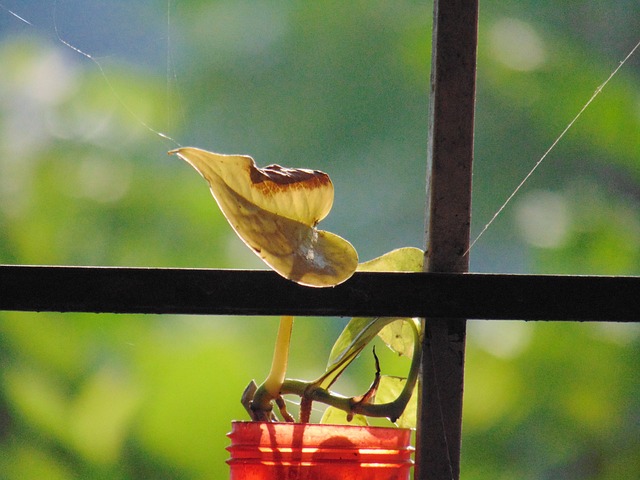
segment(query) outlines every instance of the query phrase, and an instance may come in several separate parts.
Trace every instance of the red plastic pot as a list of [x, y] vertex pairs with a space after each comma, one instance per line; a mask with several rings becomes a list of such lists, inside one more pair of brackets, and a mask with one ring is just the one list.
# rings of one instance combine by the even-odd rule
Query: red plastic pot
[[232, 457], [227, 461], [231, 470], [231, 480], [354, 480], [358, 479], [375, 480], [409, 480], [412, 462], [411, 430], [394, 428], [288, 423], [232, 422], [232, 430], [228, 435], [232, 444], [227, 448]]

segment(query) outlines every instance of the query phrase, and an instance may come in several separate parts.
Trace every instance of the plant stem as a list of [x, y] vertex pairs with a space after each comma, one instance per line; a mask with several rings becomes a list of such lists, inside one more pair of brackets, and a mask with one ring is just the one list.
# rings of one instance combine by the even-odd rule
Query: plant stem
[[263, 385], [268, 394], [275, 399], [280, 393], [281, 388], [284, 381], [288, 363], [289, 349], [293, 323], [293, 316], [282, 316], [279, 325], [271, 368], [270, 372]]
[[[314, 382], [286, 379], [280, 389], [280, 394], [293, 394], [305, 399], [326, 404], [352, 414], [360, 414], [372, 417], [386, 417], [394, 423], [403, 412], [413, 393], [418, 378], [420, 367], [420, 361], [422, 353], [420, 333], [413, 319], [401, 319], [408, 322], [411, 327], [414, 338], [414, 349], [409, 373], [402, 391], [394, 401], [383, 404], [362, 403], [353, 397], [344, 397], [319, 386], [322, 382], [323, 377]], [[381, 321], [376, 325], [379, 331], [386, 325], [398, 319], [392, 318], [379, 320]], [[256, 393], [253, 403], [260, 394]], [[345, 364], [341, 371], [347, 368]]]

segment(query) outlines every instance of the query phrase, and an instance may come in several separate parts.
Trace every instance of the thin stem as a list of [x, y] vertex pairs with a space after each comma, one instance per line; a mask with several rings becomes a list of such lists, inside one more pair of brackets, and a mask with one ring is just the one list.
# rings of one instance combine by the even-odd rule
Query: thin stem
[[[271, 369], [269, 374], [261, 386], [257, 388], [250, 407], [253, 420], [262, 421], [272, 421], [274, 417], [272, 413], [272, 401], [277, 400], [280, 396], [287, 369], [290, 343], [293, 323], [293, 316], [282, 316], [280, 320], [275, 346]], [[289, 416], [281, 408], [281, 412], [288, 422]]]
[[271, 368], [270, 372], [264, 383], [264, 387], [269, 395], [275, 398], [280, 394], [280, 391], [285, 378], [288, 362], [290, 342], [293, 324], [293, 316], [282, 316], [279, 325]]

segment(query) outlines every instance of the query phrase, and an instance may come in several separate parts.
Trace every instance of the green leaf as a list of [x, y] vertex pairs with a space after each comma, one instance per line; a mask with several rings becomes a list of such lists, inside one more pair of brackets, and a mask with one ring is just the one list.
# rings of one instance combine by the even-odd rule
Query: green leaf
[[[382, 404], [392, 402], [401, 394], [407, 379], [398, 377], [382, 375], [377, 389], [374, 404]], [[401, 416], [396, 420], [395, 425], [402, 428], [415, 428], [417, 419], [417, 384], [410, 399]]]
[[344, 370], [359, 354], [362, 350], [378, 333], [391, 319], [367, 318], [356, 317], [351, 320], [343, 330], [333, 346], [326, 369], [325, 373], [318, 382], [318, 385], [323, 388], [328, 388]]
[[367, 318], [357, 317], [350, 320], [341, 333], [334, 345], [331, 351], [327, 367], [328, 368], [337, 363], [342, 361], [347, 357], [351, 355], [354, 350], [360, 351], [362, 347], [357, 347], [362, 343], [367, 344], [376, 334], [376, 332], [371, 333], [371, 328], [378, 318]]
[[423, 270], [424, 256], [424, 252], [418, 248], [412, 247], [405, 247], [393, 250], [381, 256], [366, 262], [360, 263], [357, 268], [357, 271], [398, 272], [419, 272]]
[[[411, 327], [407, 322], [408, 319], [394, 321], [383, 328], [378, 334], [378, 335], [390, 349], [402, 356], [412, 358], [414, 347], [414, 335]], [[417, 328], [420, 329], [419, 321], [416, 319], [410, 319], [415, 323]]]
[[320, 421], [321, 424], [345, 425], [364, 426], [368, 426], [368, 422], [365, 416], [361, 415], [353, 415], [353, 416], [350, 422], [347, 417], [347, 412], [337, 408], [329, 406], [325, 411]]
[[[328, 389], [368, 344], [378, 335], [394, 351], [402, 356], [413, 357], [415, 336], [412, 326], [409, 322], [413, 322], [418, 332], [420, 327], [416, 319], [384, 318], [363, 318], [355, 317], [347, 324], [336, 341], [331, 351], [325, 373], [312, 384], [323, 389]], [[394, 250], [372, 260], [358, 265], [358, 271], [388, 271], [403, 272], [422, 271], [423, 261], [423, 253], [420, 249], [409, 247]], [[378, 404], [394, 402], [403, 390], [403, 385], [395, 385], [386, 380], [388, 384], [385, 388], [385, 393], [395, 387], [395, 395], [387, 401], [389, 394], [383, 394], [384, 401], [376, 400]], [[329, 411], [326, 415], [333, 419], [337, 415]], [[405, 422], [402, 415], [398, 421]]]
[[[318, 381], [318, 385], [323, 388], [328, 388], [346, 368], [359, 354], [366, 345], [378, 335], [393, 350], [401, 355], [411, 357], [413, 350], [413, 334], [411, 328], [404, 320], [389, 318], [362, 318], [356, 317], [349, 322], [336, 341], [331, 351], [325, 373]], [[422, 271], [424, 255], [421, 249], [413, 247], [404, 247], [389, 252], [372, 260], [359, 264], [357, 270], [362, 271], [372, 271], [415, 272]]]
[[[359, 264], [357, 270], [360, 271], [380, 271], [403, 272], [419, 272], [423, 270], [424, 258], [424, 252], [418, 248], [412, 247], [406, 247], [393, 250], [381, 256], [369, 261]], [[404, 321], [398, 320], [384, 327], [378, 334], [388, 347], [397, 353], [404, 356], [411, 357], [413, 352], [413, 334], [410, 326]]]

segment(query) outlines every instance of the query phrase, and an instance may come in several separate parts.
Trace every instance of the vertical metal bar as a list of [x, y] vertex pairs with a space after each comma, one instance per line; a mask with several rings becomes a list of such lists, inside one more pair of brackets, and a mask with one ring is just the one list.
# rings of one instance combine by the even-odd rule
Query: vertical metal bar
[[[478, 0], [434, 0], [434, 12], [429, 127], [429, 141], [427, 182], [428, 204], [426, 233], [427, 243], [425, 270], [432, 272], [468, 272], [468, 258], [473, 150], [478, 11]], [[430, 318], [425, 321], [418, 429], [415, 479], [423, 480], [459, 479], [462, 420], [462, 409], [466, 323], [465, 319], [449, 320]]]

